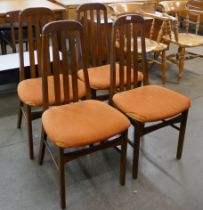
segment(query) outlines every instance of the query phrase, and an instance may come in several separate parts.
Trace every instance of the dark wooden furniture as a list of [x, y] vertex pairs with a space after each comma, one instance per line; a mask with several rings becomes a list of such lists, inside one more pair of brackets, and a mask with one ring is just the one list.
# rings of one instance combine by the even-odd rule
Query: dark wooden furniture
[[[84, 29], [80, 23], [76, 21], [58, 21], [47, 24], [43, 30], [42, 44], [43, 52], [43, 63], [42, 67], [43, 71], [43, 104], [44, 112], [42, 116], [43, 129], [42, 134], [39, 160], [39, 164], [43, 163], [44, 154], [46, 146], [58, 170], [59, 176], [60, 200], [60, 205], [63, 210], [66, 206], [65, 183], [65, 173], [64, 168], [66, 163], [77, 158], [97, 151], [103, 149], [119, 145], [121, 146], [120, 167], [120, 184], [124, 186], [125, 180], [126, 157], [127, 135], [127, 130], [130, 124], [127, 118], [117, 110], [103, 102], [92, 100], [79, 101], [79, 88], [77, 81], [77, 73], [79, 65], [78, 60], [82, 63], [82, 69], [85, 77], [83, 89], [86, 94], [86, 99], [90, 98], [90, 91], [87, 70], [87, 64], [83, 32]], [[53, 42], [53, 68], [54, 94], [56, 99], [54, 107], [50, 107], [50, 91], [48, 83], [50, 69], [49, 50], [50, 42]], [[55, 159], [49, 144], [51, 141], [58, 151], [57, 159]], [[60, 54], [57, 39], [62, 46], [61, 53], [63, 58], [60, 63]], [[80, 55], [78, 58], [78, 49], [80, 49]], [[107, 141], [107, 138], [114, 137]], [[64, 88], [64, 92], [60, 91]], [[118, 134], [120, 136], [114, 136]]]
[[[33, 159], [33, 145], [32, 122], [33, 120], [41, 117], [41, 111], [37, 112], [32, 112], [32, 109], [38, 107], [39, 109], [42, 104], [42, 84], [40, 76], [42, 72], [41, 65], [42, 62], [41, 57], [41, 32], [43, 25], [50, 21], [54, 21], [54, 13], [50, 9], [46, 8], [29, 8], [31, 9], [26, 9], [19, 13], [19, 17], [18, 21], [19, 25], [19, 49], [20, 71], [20, 81], [17, 90], [19, 98], [19, 109], [17, 127], [21, 129], [22, 115], [24, 116], [27, 124], [28, 137], [29, 147], [29, 155], [30, 159]], [[27, 43], [29, 51], [25, 54], [24, 50], [23, 41], [24, 39], [23, 26], [25, 23], [27, 26]], [[26, 72], [26, 67], [28, 62], [29, 64], [29, 73], [28, 77], [32, 79], [27, 79]], [[35, 37], [35, 39], [32, 38]]]
[[[112, 42], [111, 53], [112, 57], [111, 64], [111, 94], [112, 102], [118, 109], [129, 117], [134, 128], [134, 140], [129, 142], [133, 149], [133, 178], [137, 178], [138, 172], [139, 153], [140, 143], [140, 138], [144, 135], [161, 128], [169, 125], [178, 130], [179, 130], [179, 138], [176, 158], [181, 159], [187, 119], [188, 110], [190, 106], [190, 99], [174, 91], [155, 85], [148, 85], [147, 63], [146, 56], [145, 40], [144, 35], [145, 33], [144, 20], [141, 16], [135, 15], [125, 15], [116, 20], [113, 25]], [[139, 60], [137, 40], [141, 35], [141, 42], [140, 46], [142, 50], [142, 57], [140, 67], [142, 67], [144, 75], [144, 86], [138, 87], [137, 73]], [[116, 87], [115, 82], [116, 72], [115, 65], [119, 63], [120, 71], [119, 73], [121, 78], [119, 87]], [[119, 58], [116, 63], [116, 52], [118, 39], [120, 43], [119, 54]], [[132, 39], [133, 41], [133, 52], [131, 48]], [[127, 71], [123, 70], [125, 65], [127, 66]], [[125, 78], [127, 79], [127, 84], [123, 83]], [[131, 73], [131, 67], [132, 65], [134, 74]], [[127, 59], [124, 57], [127, 51]], [[180, 127], [176, 125], [176, 123], [180, 123]], [[130, 83], [133, 79], [133, 85]], [[151, 125], [150, 122], [154, 122]]]

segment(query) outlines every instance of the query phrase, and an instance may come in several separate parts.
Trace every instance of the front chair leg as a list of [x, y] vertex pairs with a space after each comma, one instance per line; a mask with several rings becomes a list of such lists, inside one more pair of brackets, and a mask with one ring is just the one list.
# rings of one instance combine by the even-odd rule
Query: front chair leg
[[143, 127], [144, 129], [144, 124], [139, 122], [135, 122], [134, 125], [134, 140], [133, 145], [134, 143], [133, 148], [133, 167], [132, 171], [133, 175], [132, 173], [134, 179], [137, 179], [138, 174], [139, 156], [140, 143], [140, 139], [142, 135]]
[[166, 50], [163, 50], [161, 55], [162, 57], [161, 67], [162, 71], [162, 83], [165, 84], [166, 78], [166, 67], [167, 69], [166, 62]]
[[59, 182], [60, 198], [60, 203], [61, 209], [65, 209], [66, 207], [66, 201], [65, 197], [66, 199], [65, 186], [65, 178], [64, 163], [65, 165], [64, 158], [64, 150], [63, 148], [59, 148], [59, 156], [58, 163], [59, 169], [58, 167], [59, 173]]
[[177, 159], [181, 159], [182, 155], [183, 145], [184, 145], [184, 141], [186, 126], [187, 122], [188, 110], [182, 113], [182, 120], [180, 126], [179, 138], [178, 143], [177, 151], [176, 156]]
[[44, 130], [43, 126], [42, 125], [41, 135], [41, 139], [39, 153], [39, 157], [38, 161], [39, 165], [42, 165], [43, 163], [45, 152], [46, 145], [45, 142], [47, 139], [47, 135], [45, 131]]
[[178, 80], [179, 82], [182, 78], [183, 71], [184, 67], [184, 63], [185, 53], [185, 48], [179, 47], [178, 52], [178, 65], [179, 71], [178, 76]]
[[127, 149], [128, 135], [128, 131], [125, 131], [122, 135], [121, 139], [122, 138], [121, 150], [120, 163], [120, 183], [121, 185], [125, 185], [126, 168], [126, 153]]
[[26, 113], [27, 123], [28, 139], [29, 153], [30, 159], [34, 159], [33, 145], [33, 141], [32, 126], [32, 120], [31, 107], [28, 105], [26, 105]]

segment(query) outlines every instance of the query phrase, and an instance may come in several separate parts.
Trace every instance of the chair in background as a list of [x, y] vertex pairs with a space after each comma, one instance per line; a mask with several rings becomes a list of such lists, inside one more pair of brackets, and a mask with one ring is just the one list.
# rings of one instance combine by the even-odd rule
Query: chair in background
[[[43, 69], [43, 104], [44, 112], [42, 116], [42, 121], [43, 127], [40, 150], [39, 157], [39, 163], [42, 165], [46, 146], [51, 155], [52, 159], [57, 167], [59, 175], [60, 201], [62, 210], [66, 207], [65, 184], [65, 174], [64, 167], [67, 162], [90, 153], [103, 149], [119, 145], [121, 146], [120, 167], [120, 184], [124, 186], [125, 180], [127, 134], [127, 130], [130, 125], [129, 120], [121, 113], [117, 110], [103, 102], [92, 100], [79, 100], [77, 73], [79, 67], [83, 69], [85, 89], [86, 95], [86, 99], [89, 99], [91, 94], [87, 70], [87, 61], [84, 43], [83, 28], [81, 24], [76, 21], [67, 20], [65, 21], [56, 21], [48, 24], [44, 27], [42, 36], [43, 60], [42, 71]], [[53, 67], [54, 95], [56, 99], [54, 107], [49, 106], [50, 96], [50, 90], [48, 82], [50, 69], [49, 48], [52, 44], [53, 48]], [[52, 151], [55, 147], [58, 152], [57, 159], [55, 159]], [[57, 39], [62, 46], [61, 51], [62, 60], [60, 62], [60, 54]], [[72, 85], [66, 78], [71, 77]], [[50, 147], [51, 141], [54, 148]]]
[[[7, 45], [11, 47], [11, 49], [12, 53], [16, 53], [16, 44], [20, 43], [19, 42], [18, 37], [19, 26], [18, 23], [18, 19], [19, 11], [15, 11], [11, 12], [8, 12], [5, 19], [6, 23], [0, 27], [0, 34], [1, 44], [2, 54], [7, 54]], [[24, 39], [23, 41], [26, 45], [27, 47], [27, 28], [24, 24], [23, 29]]]
[[[127, 2], [128, 3], [120, 3], [110, 4], [109, 7], [111, 8], [113, 17], [117, 17], [124, 14], [137, 14], [143, 16], [145, 19], [145, 26], [148, 30], [145, 32], [146, 40], [146, 50], [147, 54], [153, 54], [153, 58], [148, 56], [148, 63], [151, 64], [158, 63], [156, 64], [161, 64], [162, 78], [162, 82], [165, 83], [166, 79], [166, 67], [167, 69], [166, 60], [166, 51], [168, 47], [166, 44], [162, 43], [162, 37], [164, 33], [166, 22], [169, 18], [167, 17], [162, 16], [155, 11], [155, 6], [154, 2], [149, 2], [149, 3], [148, 7], [144, 2], [131, 3]], [[159, 56], [161, 56], [161, 59], [159, 60]]]
[[[203, 36], [199, 35], [198, 34], [200, 26], [200, 17], [201, 11], [194, 10], [190, 10], [187, 6], [187, 1], [161, 1], [163, 2], [159, 2], [159, 8], [161, 9], [165, 16], [171, 15], [175, 15], [175, 19], [171, 21], [172, 20], [168, 21], [167, 28], [169, 35], [163, 36], [163, 39], [165, 43], [170, 44], [174, 44], [178, 46], [178, 51], [176, 54], [172, 54], [168, 56], [167, 57], [168, 60], [178, 65], [179, 70], [178, 75], [178, 81], [180, 81], [182, 77], [184, 66], [184, 60], [192, 59], [194, 58], [201, 57], [202, 55], [186, 52], [186, 49], [203, 45]], [[189, 30], [190, 20], [190, 16], [192, 16], [194, 21], [195, 16], [196, 18], [195, 29], [195, 33], [191, 33]], [[181, 20], [181, 24], [185, 23], [185, 32], [179, 32], [179, 20]], [[181, 18], [184, 13], [186, 17], [185, 20]]]
[[[19, 104], [19, 109], [17, 127], [21, 129], [22, 115], [25, 116], [27, 126], [29, 147], [29, 153], [30, 159], [33, 159], [33, 145], [32, 122], [33, 120], [41, 117], [41, 111], [32, 111], [33, 108], [40, 108], [42, 104], [42, 89], [41, 70], [41, 30], [43, 25], [52, 20], [54, 20], [54, 13], [50, 9], [46, 8], [29, 8], [31, 9], [26, 9], [19, 13], [18, 23], [19, 25], [19, 49], [20, 71], [20, 81], [17, 90], [20, 103]], [[26, 53], [24, 50], [23, 41], [24, 39], [23, 26], [25, 23], [27, 26], [27, 38], [28, 50]], [[24, 66], [29, 66], [29, 69], [28, 69]], [[31, 79], [27, 79], [28, 76]]]
[[[110, 94], [112, 102], [120, 111], [128, 116], [135, 130], [134, 133], [134, 140], [129, 142], [133, 149], [133, 177], [137, 179], [138, 169], [140, 139], [142, 136], [160, 128], [170, 125], [179, 131], [179, 138], [176, 158], [181, 159], [188, 112], [190, 105], [190, 99], [174, 91], [155, 85], [148, 85], [148, 78], [146, 54], [145, 39], [145, 31], [144, 20], [141, 16], [129, 14], [120, 17], [115, 21], [113, 25], [111, 53], [112, 57], [111, 64], [111, 94]], [[137, 75], [139, 56], [138, 51], [142, 51], [141, 56], [142, 54], [141, 64], [144, 76], [144, 86], [140, 87], [137, 87]], [[120, 66], [120, 78], [121, 78], [119, 87], [115, 85], [116, 72], [115, 69], [116, 64]], [[118, 50], [117, 45], [119, 39], [119, 58], [116, 62], [116, 51]], [[127, 71], [124, 71], [124, 61], [127, 66]], [[124, 84], [124, 78], [127, 78], [127, 85]], [[134, 74], [131, 73], [131, 67], [133, 67]], [[127, 59], [124, 57], [127, 51]], [[180, 127], [176, 125], [176, 123], [180, 123]], [[131, 84], [132, 78], [135, 83]], [[140, 45], [138, 45], [138, 38], [140, 41]], [[153, 125], [149, 123], [153, 121]]]
[[[108, 23], [107, 10], [106, 6], [102, 4], [98, 3], [90, 3], [88, 4], [83, 4], [77, 8], [78, 19], [83, 25], [85, 29], [85, 39], [87, 44], [88, 50], [88, 60], [90, 65], [88, 69], [88, 73], [89, 77], [91, 90], [92, 90], [93, 98], [108, 99], [110, 94], [103, 96], [99, 96], [96, 94], [97, 90], [110, 90], [110, 66], [109, 62], [110, 56], [109, 52], [110, 46], [109, 42], [111, 32], [110, 27], [112, 23]], [[83, 71], [79, 71], [78, 76], [83, 82], [84, 80]], [[142, 75], [139, 71], [138, 78], [141, 83], [142, 80]], [[117, 78], [118, 84], [119, 82], [119, 78]], [[105, 61], [108, 64], [104, 65]], [[116, 69], [119, 71], [119, 68]]]

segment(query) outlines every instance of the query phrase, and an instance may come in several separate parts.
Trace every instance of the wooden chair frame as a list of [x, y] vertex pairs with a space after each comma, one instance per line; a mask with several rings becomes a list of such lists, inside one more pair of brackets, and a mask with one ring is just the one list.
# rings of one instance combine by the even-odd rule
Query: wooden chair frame
[[[82, 63], [81, 65], [84, 72], [86, 92], [87, 94], [87, 99], [91, 97], [91, 95], [87, 71], [86, 54], [84, 43], [83, 28], [81, 24], [76, 21], [67, 20], [65, 21], [57, 21], [50, 23], [45, 26], [43, 30], [42, 41], [42, 47], [43, 51], [42, 55], [43, 83], [43, 105], [44, 111], [49, 108], [48, 85], [47, 78], [49, 74], [50, 69], [49, 50], [49, 42], [51, 38], [53, 41], [53, 48], [54, 58], [53, 63], [54, 68], [53, 69], [56, 105], [62, 105], [60, 97], [61, 96], [60, 79], [60, 75], [63, 76], [63, 80], [64, 89], [68, 90], [64, 94], [64, 99], [66, 105], [71, 102], [69, 95], [69, 85], [68, 80], [64, 79], [67, 78], [68, 74], [72, 74], [73, 94], [73, 102], [77, 102], [79, 100], [78, 96], [77, 77], [78, 64], [77, 61], [77, 54], [76, 49], [81, 49], [80, 54], [83, 58], [79, 59]], [[55, 158], [47, 140], [47, 135], [42, 128], [42, 133], [39, 156], [39, 165], [43, 164], [43, 162], [45, 151], [45, 147], [47, 148], [59, 173], [60, 202], [60, 205], [62, 209], [66, 208], [65, 178], [65, 173], [64, 168], [66, 163], [77, 158], [106, 148], [113, 147], [120, 145], [121, 146], [120, 169], [120, 184], [125, 185], [126, 154], [127, 142], [127, 131], [123, 132], [119, 137], [109, 141], [105, 141], [98, 144], [90, 145], [89, 147], [77, 148], [76, 151], [69, 152], [62, 147], [55, 145], [58, 152], [58, 156], [59, 157]], [[60, 63], [58, 51], [59, 53], [59, 48], [56, 40], [58, 40], [62, 47], [61, 51], [63, 59]], [[66, 45], [66, 40], [70, 41], [69, 42], [69, 54], [67, 54]], [[66, 60], [67, 56], [70, 57], [71, 66], [68, 66], [68, 62]]]
[[[107, 63], [108, 65], [109, 61], [110, 54], [109, 50], [110, 48], [110, 29], [108, 21], [107, 11], [107, 7], [103, 4], [99, 3], [87, 3], [81, 5], [77, 7], [77, 20], [81, 22], [83, 24], [85, 32], [85, 41], [87, 44], [87, 58], [89, 62], [89, 67], [95, 67], [103, 65]], [[92, 96], [93, 98], [97, 98], [103, 100], [107, 99], [109, 97], [107, 96], [97, 96], [96, 91], [97, 93], [96, 89], [91, 88]]]
[[[189, 29], [190, 21], [190, 17], [191, 15], [196, 18], [195, 29], [195, 33], [197, 36], [200, 28], [200, 17], [202, 13], [203, 15], [202, 11], [193, 10], [188, 8], [188, 2], [186, 1], [166, 1], [162, 2], [159, 2], [158, 8], [162, 11], [164, 16], [169, 18], [166, 25], [166, 30], [169, 37], [170, 38], [164, 36], [163, 39], [168, 45], [172, 43], [178, 46], [178, 51], [176, 54], [172, 54], [167, 56], [167, 59], [173, 63], [177, 64], [179, 69], [178, 77], [178, 81], [180, 81], [182, 77], [184, 66], [184, 61], [190, 59], [196, 58], [198, 57], [202, 57], [202, 55], [200, 55], [192, 53], [186, 51], [186, 48], [194, 47], [203, 45], [203, 39], [199, 40], [198, 41], [199, 37], [194, 37], [195, 41], [193, 46], [192, 46], [185, 44], [181, 44], [179, 39], [181, 39], [179, 37], [181, 33], [179, 33], [179, 25], [183, 26], [183, 20], [182, 16], [184, 13], [186, 17], [185, 20], [185, 32], [186, 34], [190, 34]], [[174, 17], [173, 19], [171, 16], [168, 15], [173, 15]], [[175, 39], [173, 40], [172, 38], [174, 35]], [[181, 18], [181, 21], [178, 20]]]
[[[144, 36], [145, 34], [144, 20], [141, 16], [130, 14], [119, 17], [115, 22], [114, 21], [112, 34], [111, 53], [111, 90], [111, 103], [115, 105], [112, 100], [113, 95], [120, 92], [132, 89], [137, 87], [137, 81], [135, 78], [133, 86], [131, 84], [130, 86], [131, 74], [130, 70], [133, 65], [134, 75], [137, 75], [138, 65], [138, 59], [139, 59], [137, 50], [136, 41], [139, 33], [141, 37], [142, 55], [142, 65], [144, 76], [144, 85], [148, 85], [147, 61], [146, 57], [145, 40]], [[147, 134], [151, 132], [166, 126], [170, 126], [174, 128], [179, 131], [179, 137], [176, 158], [181, 159], [184, 141], [184, 138], [187, 120], [188, 110], [178, 115], [169, 119], [165, 119], [152, 125], [145, 125], [148, 123], [142, 123], [127, 115], [131, 121], [134, 128], [134, 141], [128, 140], [129, 144], [133, 147], [133, 167], [132, 172], [133, 178], [137, 178], [138, 174], [138, 165], [139, 159], [140, 141], [142, 136]], [[118, 33], [120, 37], [120, 47], [119, 52], [120, 56], [118, 61], [120, 64], [120, 68], [121, 80], [119, 88], [115, 88], [115, 66], [117, 54], [116, 53], [117, 50], [116, 43], [118, 40]], [[128, 82], [126, 87], [123, 82], [124, 78], [124, 73], [123, 69], [124, 63], [128, 66], [126, 75]], [[134, 39], [134, 51], [131, 51], [131, 40]], [[127, 43], [127, 50], [125, 49], [124, 42], [125, 38]], [[180, 126], [174, 125], [180, 122]], [[124, 56], [127, 51], [126, 58]], [[130, 30], [134, 31], [131, 34]], [[129, 59], [132, 57], [134, 59]]]
[[[54, 20], [54, 13], [50, 9], [46, 8], [30, 8], [24, 10], [19, 13], [18, 24], [19, 22], [19, 48], [20, 70], [20, 81], [25, 80], [26, 78], [26, 70], [24, 66], [24, 58], [23, 35], [23, 25], [26, 24], [28, 28], [27, 40], [28, 44], [29, 54], [29, 58], [30, 66], [29, 71], [31, 79], [32, 78], [40, 77], [42, 72], [41, 65], [41, 35], [40, 37], [42, 26], [49, 21]], [[17, 123], [17, 129], [21, 128], [22, 120], [23, 115], [25, 119], [27, 124], [28, 139], [29, 149], [29, 155], [30, 159], [34, 159], [33, 146], [32, 121], [41, 117], [42, 111], [32, 111], [32, 106], [25, 103], [19, 100], [19, 107]], [[37, 66], [36, 64], [35, 55], [34, 51], [36, 50], [37, 54]], [[35, 39], [32, 38], [35, 33]]]

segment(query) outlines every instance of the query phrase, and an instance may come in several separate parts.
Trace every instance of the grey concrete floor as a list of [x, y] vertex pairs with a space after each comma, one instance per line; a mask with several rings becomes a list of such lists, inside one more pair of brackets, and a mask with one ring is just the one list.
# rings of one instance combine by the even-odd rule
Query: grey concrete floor
[[[175, 158], [178, 135], [177, 131], [169, 127], [160, 130], [144, 137], [141, 144], [139, 178], [133, 181], [131, 174], [132, 156], [132, 149], [128, 146], [127, 169], [126, 186], [119, 186], [119, 156], [117, 152], [110, 149], [87, 156], [71, 162], [66, 167], [66, 173], [67, 209], [72, 210], [186, 210], [203, 210], [203, 143], [202, 139], [203, 129], [203, 60], [199, 59], [195, 59], [186, 63], [183, 78], [179, 85], [177, 82], [177, 66], [168, 63], [167, 81], [165, 86], [189, 96], [192, 100], [192, 106], [189, 114], [185, 142], [184, 151], [182, 160], [178, 161]], [[34, 121], [35, 159], [32, 161], [28, 159], [26, 128], [24, 123], [21, 130], [16, 129], [17, 96], [15, 91], [0, 92], [0, 210], [55, 210], [59, 209], [59, 203], [57, 173], [51, 160], [47, 153], [43, 167], [37, 164], [37, 157], [39, 145], [40, 127], [40, 120]], [[161, 75], [160, 66], [156, 65], [150, 69], [150, 81], [154, 84], [161, 84]], [[132, 129], [130, 129], [130, 137], [132, 137]]]

